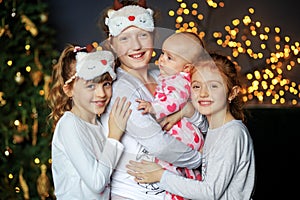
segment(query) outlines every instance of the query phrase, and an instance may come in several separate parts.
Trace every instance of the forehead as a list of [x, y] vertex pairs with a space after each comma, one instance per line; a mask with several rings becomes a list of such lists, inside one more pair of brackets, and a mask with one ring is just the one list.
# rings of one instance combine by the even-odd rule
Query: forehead
[[196, 71], [192, 74], [191, 81], [206, 82], [215, 81], [223, 83], [223, 79], [219, 71], [216, 66], [202, 65], [204, 66], [199, 66], [195, 67], [195, 69]]
[[202, 48], [199, 43], [189, 36], [188, 36], [184, 34], [174, 34], [165, 40], [162, 46], [162, 50], [166, 50], [179, 56], [190, 62], [194, 61], [200, 54]]
[[149, 34], [151, 33], [141, 28], [134, 26], [130, 26], [126, 28], [116, 37], [126, 34], [133, 34], [137, 33], [135, 34], [142, 33], [149, 33]]

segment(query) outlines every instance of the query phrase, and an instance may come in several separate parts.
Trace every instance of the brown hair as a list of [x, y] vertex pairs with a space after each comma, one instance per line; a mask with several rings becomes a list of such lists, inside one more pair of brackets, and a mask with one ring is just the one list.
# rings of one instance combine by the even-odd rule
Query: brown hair
[[[74, 51], [75, 46], [68, 44], [62, 52], [56, 65], [53, 66], [52, 79], [52, 87], [49, 94], [48, 98], [49, 106], [50, 107], [52, 112], [50, 114], [48, 118], [53, 119], [54, 127], [58, 121], [65, 111], [67, 111], [71, 110], [72, 106], [72, 100], [64, 93], [63, 88], [64, 85], [66, 81], [70, 79], [76, 72], [75, 65], [76, 67], [76, 54]], [[70, 82], [70, 86], [72, 86], [74, 81]]]

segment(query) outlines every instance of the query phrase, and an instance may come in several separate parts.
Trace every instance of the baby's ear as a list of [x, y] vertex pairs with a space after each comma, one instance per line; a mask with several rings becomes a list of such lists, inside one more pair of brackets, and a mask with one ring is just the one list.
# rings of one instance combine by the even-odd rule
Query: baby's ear
[[186, 64], [183, 69], [183, 73], [184, 72], [188, 73], [192, 71], [190, 70], [192, 70], [194, 66], [191, 64]]

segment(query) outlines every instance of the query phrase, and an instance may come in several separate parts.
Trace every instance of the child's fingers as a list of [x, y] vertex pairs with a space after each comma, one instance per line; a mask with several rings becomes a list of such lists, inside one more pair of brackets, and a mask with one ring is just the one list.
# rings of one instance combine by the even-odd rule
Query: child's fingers
[[115, 113], [118, 107], [120, 99], [120, 97], [117, 97], [114, 103], [112, 108], [112, 112]]
[[124, 112], [122, 116], [123, 116], [126, 121], [127, 121], [132, 111], [133, 110], [129, 109], [131, 104], [131, 102], [127, 102], [125, 106]]
[[129, 108], [130, 108], [131, 104], [131, 103], [129, 100], [128, 102], [126, 97], [122, 97], [122, 98], [118, 104], [116, 108], [115, 113], [119, 114], [117, 115], [123, 118], [125, 117], [126, 119], [126, 117], [129, 113], [127, 112], [131, 112]]

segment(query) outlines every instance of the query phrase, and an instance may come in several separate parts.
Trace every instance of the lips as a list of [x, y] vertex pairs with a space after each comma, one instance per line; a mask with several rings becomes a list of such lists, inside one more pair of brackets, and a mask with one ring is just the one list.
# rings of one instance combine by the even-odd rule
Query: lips
[[102, 107], [105, 106], [106, 101], [95, 101], [93, 102], [97, 105], [96, 106]]
[[210, 106], [213, 102], [208, 100], [204, 101], [205, 100], [199, 100], [198, 103], [200, 106]]
[[128, 56], [134, 59], [141, 59], [145, 54], [145, 52], [143, 52], [141, 53], [131, 54]]

